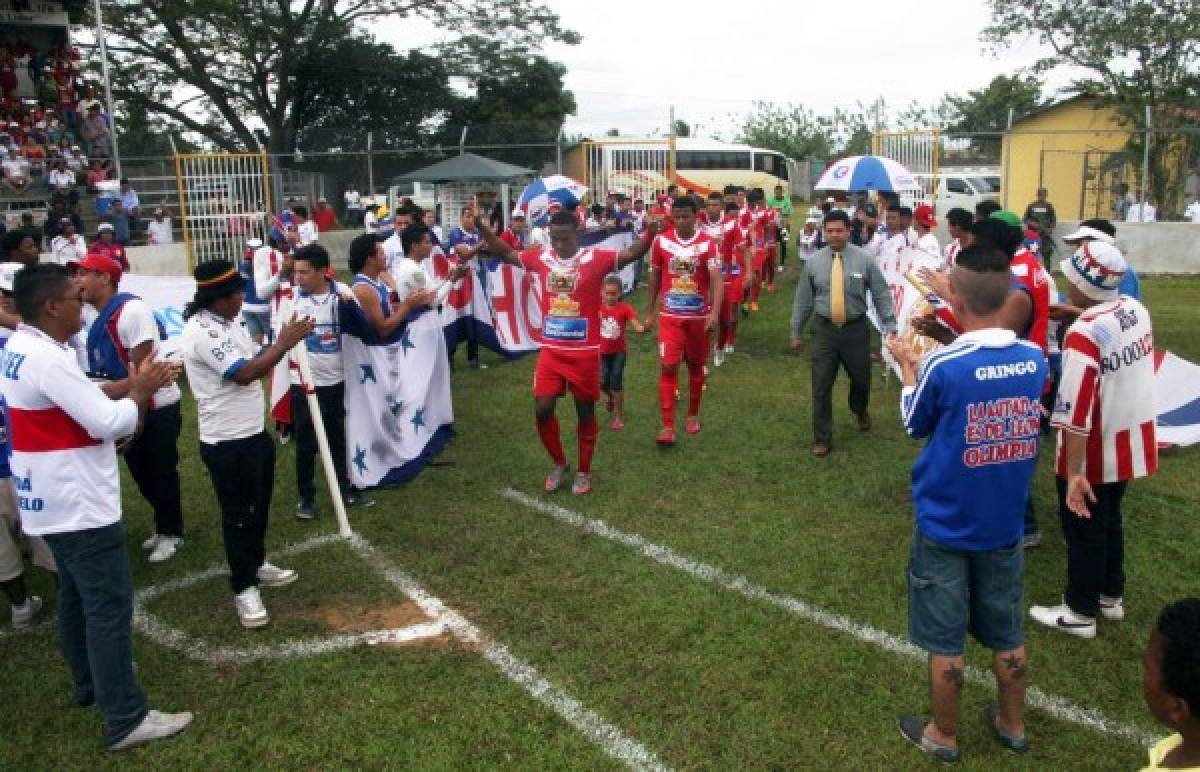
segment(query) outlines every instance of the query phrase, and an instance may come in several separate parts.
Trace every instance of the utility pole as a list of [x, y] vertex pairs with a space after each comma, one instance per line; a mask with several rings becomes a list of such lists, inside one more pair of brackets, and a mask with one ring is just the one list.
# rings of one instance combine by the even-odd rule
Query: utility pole
[[1010, 107], [1007, 114], [1006, 128], [1004, 138], [1004, 145], [1007, 151], [1004, 155], [1004, 164], [1002, 190], [1003, 206], [1008, 209], [1009, 203], [1009, 172], [1012, 161], [1011, 133], [1014, 116], [1014, 109]]
[[370, 195], [374, 195], [373, 155], [372, 151], [373, 145], [373, 132], [368, 131], [367, 138], [367, 160], [368, 182], [368, 190]]
[[[1152, 139], [1152, 107], [1148, 104], [1145, 108], [1145, 129], [1143, 155], [1143, 166], [1141, 178], [1141, 192], [1139, 204], [1139, 222], [1145, 222], [1147, 197], [1148, 193], [1149, 175], [1150, 147]], [[1163, 202], [1159, 201], [1160, 207]]]
[[93, 10], [95, 15], [96, 27], [95, 32], [101, 56], [102, 73], [105, 96], [106, 108], [108, 116], [114, 163], [118, 177], [123, 177], [122, 172], [115, 121], [115, 115], [112, 97], [106, 45], [100, 0], [93, 0]]
[[676, 183], [676, 139], [675, 114], [674, 107], [672, 104], [669, 108], [668, 158], [667, 156], [667, 176], [669, 183]]

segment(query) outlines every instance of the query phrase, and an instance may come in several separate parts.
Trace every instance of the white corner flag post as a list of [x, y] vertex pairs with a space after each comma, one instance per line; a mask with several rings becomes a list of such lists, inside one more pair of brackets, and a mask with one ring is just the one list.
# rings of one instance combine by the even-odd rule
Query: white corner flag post
[[[339, 486], [330, 448], [313, 382], [311, 367], [303, 341], [291, 350], [301, 374], [301, 385], [304, 391], [321, 459], [326, 484], [333, 501], [339, 536], [349, 539], [353, 534], [349, 524], [344, 502]], [[281, 303], [280, 318], [289, 320], [295, 312], [290, 298]]]

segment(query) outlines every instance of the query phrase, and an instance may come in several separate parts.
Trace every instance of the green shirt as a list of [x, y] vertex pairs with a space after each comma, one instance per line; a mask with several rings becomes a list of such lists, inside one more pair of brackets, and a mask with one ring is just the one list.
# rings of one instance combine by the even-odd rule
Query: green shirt
[[785, 217], [789, 217], [792, 213], [792, 202], [790, 197], [785, 196], [780, 198], [769, 198], [766, 202], [767, 206], [778, 211]]
[[[896, 328], [891, 291], [872, 255], [859, 247], [849, 244], [842, 250], [843, 268], [843, 282], [846, 317], [849, 322], [864, 316], [868, 308], [867, 294], [869, 290], [885, 333], [895, 332]], [[827, 245], [815, 253], [806, 262], [796, 288], [791, 325], [792, 338], [799, 338], [813, 311], [826, 319], [831, 317], [830, 290], [832, 263], [832, 250]]]

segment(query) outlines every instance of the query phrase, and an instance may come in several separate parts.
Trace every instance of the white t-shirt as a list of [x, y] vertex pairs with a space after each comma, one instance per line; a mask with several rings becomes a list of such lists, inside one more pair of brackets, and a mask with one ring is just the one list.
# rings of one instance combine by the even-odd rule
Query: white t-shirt
[[373, 210], [367, 210], [364, 215], [364, 228], [366, 233], [376, 233], [378, 229], [377, 226], [377, 216]]
[[162, 222], [152, 219], [147, 223], [147, 233], [151, 244], [169, 244], [173, 242], [173, 235], [170, 218], [164, 217]]
[[0, 163], [0, 167], [2, 167], [4, 176], [10, 178], [21, 178], [28, 177], [28, 164], [23, 158], [17, 157], [15, 158], [8, 158]]
[[1156, 222], [1156, 208], [1151, 204], [1147, 203], [1143, 204], [1139, 203], [1134, 203], [1129, 209], [1125, 220], [1132, 223], [1141, 222]]
[[47, 176], [47, 183], [48, 187], [53, 188], [65, 187], [69, 188], [75, 186], [75, 176], [73, 172], [68, 169], [64, 170], [52, 169]]
[[344, 192], [344, 200], [345, 204], [348, 209], [356, 209], [361, 207], [361, 200], [360, 195], [356, 190], [352, 189]]
[[245, 385], [239, 385], [231, 378], [247, 361], [255, 356], [257, 349], [240, 320], [228, 320], [204, 309], [190, 318], [184, 325], [181, 347], [187, 377], [198, 407], [199, 441], [208, 444], [250, 437], [264, 431], [265, 398], [261, 381], [257, 380]]
[[318, 229], [316, 224], [311, 220], [307, 220], [303, 223], [300, 223], [297, 227], [297, 232], [299, 237], [300, 245], [305, 246], [317, 242], [318, 238]]
[[77, 234], [69, 239], [62, 235], [56, 236], [51, 242], [50, 251], [56, 263], [64, 265], [72, 261], [82, 261], [86, 256], [87, 249], [85, 239]]
[[[152, 309], [140, 298], [134, 298], [127, 301], [120, 310], [117, 322], [117, 336], [122, 347], [128, 352], [145, 341], [153, 341], [151, 360], [159, 359], [162, 351], [162, 342], [159, 337], [159, 330]], [[178, 403], [182, 396], [177, 384], [173, 383], [155, 392], [152, 402], [152, 410]]]
[[[338, 318], [339, 293], [348, 293], [350, 288], [336, 283], [334, 291], [311, 295], [297, 288], [292, 299], [294, 312], [299, 316], [313, 318], [316, 330], [304, 341], [315, 387], [324, 387], [341, 383], [344, 379], [344, 370]], [[301, 375], [297, 366], [288, 368], [291, 384], [301, 384]], [[289, 353], [289, 360], [295, 362], [294, 356]]]
[[1200, 199], [1194, 201], [1185, 209], [1185, 216], [1191, 223], [1200, 223]]
[[385, 259], [385, 269], [395, 277], [398, 264], [404, 256], [400, 232], [397, 230], [382, 243]]
[[926, 233], [925, 235], [919, 236], [916, 242], [916, 247], [929, 254], [936, 257], [942, 255], [942, 249], [936, 237], [931, 233]]
[[10, 464], [19, 502], [23, 531], [37, 535], [73, 532], [108, 526], [121, 520], [120, 483], [114, 441], [135, 432], [139, 410], [131, 399], [111, 400], [80, 370], [74, 349], [31, 327], [22, 324], [7, 342], [0, 371], [0, 393], [6, 402], [12, 450]]

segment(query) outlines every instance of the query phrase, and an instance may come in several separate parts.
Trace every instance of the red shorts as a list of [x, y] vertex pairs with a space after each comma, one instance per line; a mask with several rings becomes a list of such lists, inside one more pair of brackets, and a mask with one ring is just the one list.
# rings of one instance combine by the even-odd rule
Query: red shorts
[[720, 322], [724, 324], [737, 323], [739, 308], [744, 299], [744, 277], [740, 276], [724, 284]]
[[755, 272], [760, 273], [762, 272], [766, 258], [767, 252], [766, 248], [757, 249], [757, 247], [754, 251], [753, 263]]
[[690, 367], [699, 367], [706, 364], [710, 343], [710, 335], [706, 329], [706, 317], [684, 319], [672, 317], [659, 317], [659, 353], [661, 363], [665, 365], [678, 365], [682, 361], [686, 361]]
[[592, 350], [573, 352], [554, 349], [543, 349], [539, 352], [535, 367], [533, 390], [535, 398], [554, 397], [561, 396], [569, 389], [574, 398], [581, 401], [597, 401], [600, 397], [600, 356], [598, 351]]
[[778, 243], [772, 243], [767, 246], [766, 260], [772, 263], [777, 263], [779, 251]]

